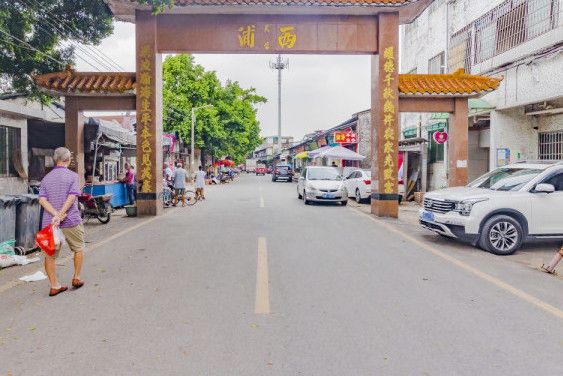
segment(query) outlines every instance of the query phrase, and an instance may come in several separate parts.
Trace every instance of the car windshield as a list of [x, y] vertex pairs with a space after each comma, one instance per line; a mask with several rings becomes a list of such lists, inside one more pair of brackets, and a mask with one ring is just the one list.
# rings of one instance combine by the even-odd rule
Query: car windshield
[[313, 168], [308, 170], [308, 177], [307, 175], [308, 180], [332, 180], [330, 181], [342, 180], [341, 176], [336, 168]]
[[472, 187], [503, 191], [516, 191], [522, 187], [542, 172], [544, 170], [537, 169], [515, 168], [500, 168], [484, 175], [468, 185]]

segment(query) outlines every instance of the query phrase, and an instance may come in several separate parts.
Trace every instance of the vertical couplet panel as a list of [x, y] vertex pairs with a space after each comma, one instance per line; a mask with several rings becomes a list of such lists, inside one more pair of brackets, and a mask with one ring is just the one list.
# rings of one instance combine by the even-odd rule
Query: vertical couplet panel
[[137, 142], [137, 210], [139, 215], [156, 215], [161, 214], [163, 207], [161, 198], [162, 192], [162, 182], [160, 170], [162, 163], [162, 74], [161, 55], [157, 53], [156, 41], [157, 37], [157, 16], [153, 16], [150, 11], [136, 11], [136, 90]]
[[379, 55], [372, 56], [372, 123], [372, 182], [372, 195], [371, 212], [380, 217], [398, 217], [398, 119], [399, 107], [398, 74], [399, 65], [398, 56], [399, 40], [398, 36], [399, 28], [399, 13], [384, 13], [379, 15], [378, 30], [378, 47]]

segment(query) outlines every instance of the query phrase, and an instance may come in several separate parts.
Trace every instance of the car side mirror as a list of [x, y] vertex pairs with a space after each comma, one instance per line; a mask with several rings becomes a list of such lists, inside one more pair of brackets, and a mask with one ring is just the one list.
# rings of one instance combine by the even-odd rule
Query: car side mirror
[[534, 192], [539, 193], [551, 193], [555, 192], [555, 188], [554, 185], [545, 183], [540, 183], [535, 187]]

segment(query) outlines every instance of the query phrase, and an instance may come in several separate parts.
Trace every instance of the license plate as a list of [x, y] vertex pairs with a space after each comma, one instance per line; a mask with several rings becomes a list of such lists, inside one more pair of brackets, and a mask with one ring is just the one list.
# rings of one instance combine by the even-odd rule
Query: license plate
[[331, 193], [324, 193], [323, 196], [323, 198], [328, 199], [332, 199], [336, 197], [335, 194]]
[[435, 219], [434, 214], [430, 212], [424, 211], [423, 211], [422, 215], [422, 219], [426, 221], [433, 222]]

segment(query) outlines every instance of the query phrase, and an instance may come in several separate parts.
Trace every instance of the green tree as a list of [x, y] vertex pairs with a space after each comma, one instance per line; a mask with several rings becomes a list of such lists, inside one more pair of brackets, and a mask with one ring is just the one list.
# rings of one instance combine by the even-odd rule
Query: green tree
[[0, 90], [30, 93], [45, 98], [35, 89], [32, 79], [32, 75], [64, 70], [65, 65], [74, 63], [74, 48], [69, 43], [63, 46], [63, 42], [68, 41], [86, 44], [99, 44], [101, 40], [112, 33], [113, 28], [111, 11], [103, 0], [0, 0]]
[[260, 130], [259, 123], [256, 118], [257, 111], [255, 105], [267, 101], [264, 97], [258, 95], [254, 88], [244, 89], [236, 82], [227, 82], [223, 87], [214, 72], [205, 71], [203, 67], [195, 63], [193, 56], [184, 54], [169, 56], [165, 59], [163, 66], [163, 86], [164, 130], [170, 132], [178, 132], [184, 141], [190, 142], [191, 136], [191, 108], [211, 104], [213, 107], [198, 109], [197, 114], [195, 145], [205, 154], [217, 158], [227, 155], [232, 157], [238, 163], [242, 162], [245, 158], [261, 141], [259, 134]]

